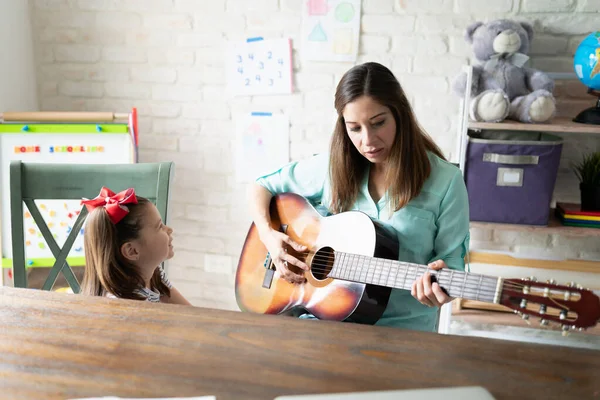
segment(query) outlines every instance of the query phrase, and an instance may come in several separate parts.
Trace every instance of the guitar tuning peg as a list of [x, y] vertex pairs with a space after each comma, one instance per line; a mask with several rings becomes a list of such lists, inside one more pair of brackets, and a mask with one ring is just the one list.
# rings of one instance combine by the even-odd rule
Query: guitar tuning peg
[[547, 309], [546, 305], [545, 304], [541, 304], [543, 305], [540, 305], [540, 308], [539, 313], [541, 314], [545, 314]]
[[575, 287], [576, 285], [576, 283], [572, 281], [568, 283], [567, 286], [570, 287]]
[[531, 276], [530, 275], [529, 280], [533, 282], [537, 282], [537, 278], [533, 276]]
[[567, 291], [568, 292], [564, 292], [564, 300], [567, 301], [570, 299], [571, 293]]
[[544, 319], [541, 319], [540, 324], [543, 326], [548, 326], [549, 323], [548, 320]]
[[520, 308], [526, 308], [527, 306], [527, 299], [522, 299], [520, 303]]
[[547, 279], [547, 283], [553, 285], [555, 285], [557, 283], [556, 280], [552, 279], [548, 280]]
[[562, 325], [562, 336], [565, 337], [569, 335], [569, 331], [570, 327], [567, 325]]
[[[559, 315], [559, 319], [561, 320], [565, 320], [567, 317], [568, 312], [566, 310], [562, 310]], [[562, 325], [565, 326], [567, 325]]]
[[576, 284], [576, 288], [580, 290], [585, 288], [583, 286], [578, 284], [577, 286]]

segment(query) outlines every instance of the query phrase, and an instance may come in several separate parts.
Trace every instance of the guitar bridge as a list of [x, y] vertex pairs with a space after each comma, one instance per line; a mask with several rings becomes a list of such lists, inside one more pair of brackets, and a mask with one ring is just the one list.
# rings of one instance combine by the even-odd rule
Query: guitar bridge
[[268, 289], [270, 289], [273, 279], [275, 271], [272, 260], [272, 259], [269, 252], [268, 252], [263, 265], [266, 269], [265, 274], [263, 280], [262, 287]]
[[[271, 257], [269, 252], [268, 252], [263, 264], [266, 270], [263, 280], [262, 287], [268, 289], [270, 289], [273, 279], [275, 271], [274, 265]], [[280, 228], [280, 232], [286, 233], [288, 226], [287, 224], [282, 224]]]
[[265, 272], [265, 274], [262, 285], [263, 288], [270, 289], [275, 271], [274, 269], [267, 269]]

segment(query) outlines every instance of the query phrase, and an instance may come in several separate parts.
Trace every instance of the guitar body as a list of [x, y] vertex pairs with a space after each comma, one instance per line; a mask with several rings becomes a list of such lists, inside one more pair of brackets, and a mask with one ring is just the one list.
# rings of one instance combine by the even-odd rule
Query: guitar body
[[270, 212], [273, 228], [283, 231], [293, 240], [308, 247], [309, 251], [307, 255], [297, 253], [290, 249], [290, 253], [305, 262], [311, 269], [305, 272], [305, 284], [292, 284], [280, 278], [279, 272], [271, 262], [267, 249], [260, 240], [256, 227], [252, 223], [246, 238], [237, 268], [235, 288], [237, 303], [242, 311], [269, 314], [299, 314], [306, 311], [320, 319], [341, 321], [346, 320], [360, 323], [373, 324], [381, 317], [387, 305], [391, 288], [329, 278], [326, 273], [333, 262], [333, 250], [365, 256], [398, 260], [398, 244], [396, 236], [362, 212], [354, 211], [323, 217], [301, 196], [285, 192], [272, 198]]

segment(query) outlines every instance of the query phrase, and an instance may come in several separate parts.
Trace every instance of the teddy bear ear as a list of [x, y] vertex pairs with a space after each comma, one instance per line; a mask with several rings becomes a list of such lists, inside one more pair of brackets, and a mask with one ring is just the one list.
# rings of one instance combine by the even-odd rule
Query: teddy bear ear
[[468, 26], [465, 32], [465, 39], [468, 43], [472, 44], [473, 42], [473, 35], [474, 33], [477, 29], [478, 28], [484, 24], [481, 22], [475, 22]]
[[533, 27], [530, 23], [526, 22], [520, 22], [520, 25], [524, 28], [527, 33], [529, 40], [531, 41], [533, 37]]

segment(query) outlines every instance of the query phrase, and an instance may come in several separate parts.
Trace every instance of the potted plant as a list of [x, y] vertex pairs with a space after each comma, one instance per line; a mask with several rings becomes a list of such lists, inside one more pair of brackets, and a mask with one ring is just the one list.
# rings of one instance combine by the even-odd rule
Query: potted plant
[[581, 211], [600, 211], [600, 152], [595, 152], [584, 156], [582, 161], [574, 166], [575, 173], [580, 181], [581, 203]]

